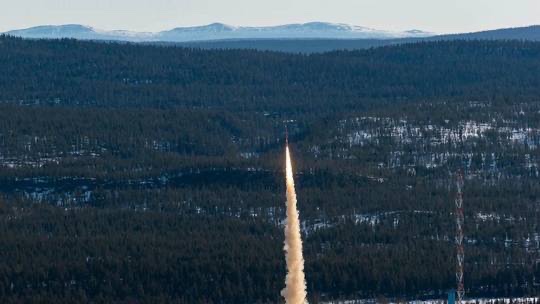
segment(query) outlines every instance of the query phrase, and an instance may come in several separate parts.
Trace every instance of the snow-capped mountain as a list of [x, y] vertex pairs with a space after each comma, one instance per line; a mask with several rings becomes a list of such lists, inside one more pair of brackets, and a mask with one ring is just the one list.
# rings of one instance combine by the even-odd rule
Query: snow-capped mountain
[[433, 34], [417, 30], [412, 30], [401, 32], [384, 31], [354, 25], [318, 22], [312, 22], [303, 24], [293, 24], [264, 27], [242, 27], [232, 26], [220, 23], [214, 23], [206, 26], [180, 27], [165, 31], [151, 33], [147, 32], [138, 32], [118, 30], [109, 31], [101, 30], [86, 26], [76, 24], [53, 26], [40, 26], [24, 29], [9, 31], [4, 34], [28, 38], [70, 38], [90, 40], [114, 40], [140, 42], [180, 42], [214, 40], [231, 39], [313, 39], [321, 38], [328, 39], [386, 39], [410, 37], [424, 37], [433, 36]]
[[52, 25], [40, 26], [24, 29], [16, 30], [5, 32], [5, 34], [15, 36], [26, 38], [47, 39], [72, 38], [86, 40], [111, 40], [134, 41], [144, 41], [147, 39], [151, 40], [155, 33], [135, 32], [119, 30], [107, 31], [97, 29], [87, 26], [74, 24], [54, 26]]

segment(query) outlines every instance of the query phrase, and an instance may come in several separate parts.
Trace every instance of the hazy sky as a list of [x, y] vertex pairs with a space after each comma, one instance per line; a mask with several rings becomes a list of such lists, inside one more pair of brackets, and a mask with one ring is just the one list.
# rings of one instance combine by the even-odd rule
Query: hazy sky
[[157, 31], [180, 26], [200, 25], [216, 22], [221, 22], [233, 25], [271, 25], [315, 21], [339, 22], [389, 30], [399, 30], [418, 29], [440, 33], [461, 32], [536, 24], [540, 24], [540, 0], [301, 0], [0, 0], [0, 31], [49, 24], [79, 23], [103, 29], [126, 29], [140, 31]]

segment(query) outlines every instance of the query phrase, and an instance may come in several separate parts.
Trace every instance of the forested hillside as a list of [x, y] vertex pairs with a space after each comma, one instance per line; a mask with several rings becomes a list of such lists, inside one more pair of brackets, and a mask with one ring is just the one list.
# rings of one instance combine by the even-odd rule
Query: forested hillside
[[295, 112], [307, 113], [337, 111], [356, 109], [387, 101], [463, 100], [490, 99], [535, 98], [540, 95], [540, 59], [538, 55], [540, 44], [528, 42], [441, 42], [410, 44], [397, 47], [385, 47], [361, 51], [305, 55], [298, 55], [244, 50], [204, 51], [167, 47], [93, 43], [71, 40], [49, 41], [31, 41], [2, 37], [0, 45], [0, 101], [24, 104], [56, 104], [69, 105], [183, 107], [237, 110]]
[[283, 254], [284, 184], [283, 167], [284, 129], [287, 124], [296, 172], [310, 304], [329, 299], [392, 297], [396, 298], [437, 297], [454, 287], [454, 174], [461, 169], [465, 176], [465, 285], [469, 296], [511, 296], [538, 295], [540, 291], [540, 42], [461, 41], [420, 43], [350, 52], [299, 55], [241, 50], [199, 50], [174, 47], [72, 41], [34, 41], [0, 37], [0, 248], [0, 298], [2, 303], [77, 303], [277, 303], [286, 271]]

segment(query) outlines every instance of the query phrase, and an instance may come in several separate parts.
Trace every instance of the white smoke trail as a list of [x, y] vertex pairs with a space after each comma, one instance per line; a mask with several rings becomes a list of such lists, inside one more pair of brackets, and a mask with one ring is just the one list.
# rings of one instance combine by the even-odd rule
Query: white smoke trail
[[307, 297], [304, 269], [304, 261], [302, 253], [302, 243], [300, 231], [299, 215], [297, 209], [297, 201], [293, 176], [293, 171], [288, 144], [286, 147], [286, 184], [287, 188], [286, 192], [287, 200], [287, 216], [285, 230], [285, 244], [284, 248], [286, 255], [286, 262], [288, 271], [285, 282], [286, 286], [281, 292], [287, 304], [302, 304], [307, 303], [306, 297]]

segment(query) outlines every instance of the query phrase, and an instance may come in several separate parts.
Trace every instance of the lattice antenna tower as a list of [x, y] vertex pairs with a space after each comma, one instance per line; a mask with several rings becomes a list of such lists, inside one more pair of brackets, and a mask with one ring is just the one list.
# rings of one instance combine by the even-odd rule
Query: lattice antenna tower
[[463, 299], [465, 294], [464, 285], [464, 235], [463, 231], [464, 223], [463, 195], [463, 188], [464, 184], [463, 175], [460, 169], [457, 175], [456, 185], [457, 189], [455, 202], [456, 212], [456, 252], [457, 256], [456, 271], [456, 279], [457, 285], [456, 296], [457, 294], [456, 301], [457, 304], [462, 304]]

